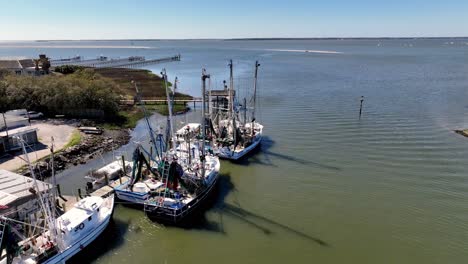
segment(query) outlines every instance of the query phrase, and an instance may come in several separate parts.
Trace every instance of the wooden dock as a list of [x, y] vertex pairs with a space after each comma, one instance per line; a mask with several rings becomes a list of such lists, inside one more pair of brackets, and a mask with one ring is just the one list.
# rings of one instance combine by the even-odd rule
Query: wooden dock
[[[113, 193], [114, 193], [114, 188], [122, 184], [120, 182], [124, 183], [130, 180], [130, 177], [126, 176], [124, 176], [120, 178], [122, 179], [118, 179], [109, 183], [109, 185], [106, 185], [102, 187], [87, 195], [88, 196], [97, 196], [105, 198], [106, 197]], [[74, 196], [68, 195], [61, 196], [66, 199], [66, 201], [61, 199], [59, 199], [59, 203], [65, 212], [69, 210], [74, 207], [75, 203], [76, 203], [81, 199], [78, 195]]]

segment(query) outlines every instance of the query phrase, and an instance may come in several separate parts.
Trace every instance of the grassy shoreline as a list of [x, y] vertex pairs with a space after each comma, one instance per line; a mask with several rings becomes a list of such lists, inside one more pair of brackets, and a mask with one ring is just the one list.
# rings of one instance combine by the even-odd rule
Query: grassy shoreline
[[[138, 121], [144, 118], [144, 114], [142, 110], [138, 106], [134, 106], [129, 109], [119, 111], [117, 118], [113, 120], [101, 122], [96, 123], [100, 126], [105, 129], [113, 130], [124, 129], [132, 129], [137, 125]], [[149, 115], [156, 113], [166, 116], [168, 115], [168, 110], [167, 105], [158, 104], [160, 105], [145, 105], [147, 111]], [[186, 111], [188, 109], [186, 105], [174, 105], [174, 112]]]

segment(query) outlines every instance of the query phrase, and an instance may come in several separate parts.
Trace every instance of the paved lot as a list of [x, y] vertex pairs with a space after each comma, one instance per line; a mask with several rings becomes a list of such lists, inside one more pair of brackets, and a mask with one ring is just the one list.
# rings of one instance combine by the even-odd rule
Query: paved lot
[[[76, 128], [73, 126], [65, 124], [54, 124], [43, 122], [35, 122], [31, 126], [38, 129], [38, 138], [40, 142], [37, 146], [38, 150], [29, 152], [28, 156], [31, 161], [32, 162], [50, 154], [51, 138], [52, 136], [54, 139], [54, 146], [56, 150], [60, 149], [67, 144], [71, 137], [72, 133]], [[0, 169], [3, 169], [12, 171], [17, 169], [26, 164], [22, 157], [24, 157], [21, 152], [17, 152], [15, 157], [10, 157], [4, 158], [0, 160]]]

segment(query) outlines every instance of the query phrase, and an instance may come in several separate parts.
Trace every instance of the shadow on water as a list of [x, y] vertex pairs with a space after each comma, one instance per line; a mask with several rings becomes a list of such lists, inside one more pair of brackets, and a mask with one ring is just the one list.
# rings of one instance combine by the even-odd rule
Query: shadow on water
[[[205, 205], [205, 210], [201, 210], [201, 214], [191, 222], [190, 226], [184, 227], [187, 229], [192, 229], [216, 232], [227, 235], [224, 229], [224, 222], [223, 220], [225, 216], [230, 217], [243, 222], [267, 235], [271, 235], [275, 233], [273, 228], [278, 228], [297, 236], [324, 247], [329, 247], [330, 245], [326, 242], [318, 238], [314, 237], [288, 226], [265, 217], [246, 210], [242, 208], [239, 203], [235, 202], [237, 205], [226, 203], [226, 197], [230, 194], [237, 195], [237, 191], [231, 179], [230, 174], [221, 174], [218, 183], [217, 190], [209, 201]], [[209, 211], [218, 213], [218, 220], [216, 221], [207, 220], [206, 213]], [[275, 227], [270, 229], [268, 225]], [[233, 201], [237, 201], [236, 196]]]
[[[261, 225], [262, 222], [284, 230], [290, 233], [310, 241], [316, 243], [321, 246], [327, 247], [331, 246], [328, 243], [318, 238], [314, 237], [302, 232], [280, 223], [262, 216], [233, 205], [229, 204], [224, 204], [222, 208], [218, 208], [221, 212], [244, 222], [255, 228], [256, 228], [263, 232], [264, 234], [269, 235], [273, 234], [274, 232], [266, 227]], [[251, 220], [247, 219], [250, 218]]]
[[223, 224], [222, 218], [220, 218], [220, 221], [213, 221], [208, 219], [206, 215], [208, 211], [213, 210], [223, 204], [226, 198], [231, 192], [235, 190], [235, 186], [232, 182], [231, 177], [229, 173], [225, 174], [220, 174], [215, 191], [211, 195], [190, 220], [190, 223], [185, 224], [180, 227], [186, 229], [201, 230], [222, 233], [220, 234], [225, 234]]
[[315, 162], [284, 154], [274, 152], [269, 150], [274, 146], [275, 142], [267, 136], [263, 136], [263, 138], [260, 146], [256, 147], [249, 155], [234, 163], [241, 165], [248, 166], [254, 164], [269, 166], [278, 167], [272, 162], [271, 157], [272, 157], [296, 163], [302, 165], [306, 165], [313, 166], [319, 168], [331, 170], [340, 172], [341, 168]]
[[125, 241], [125, 236], [130, 227], [133, 221], [130, 219], [126, 222], [118, 219], [112, 218], [108, 226], [101, 235], [97, 237], [94, 241], [77, 254], [67, 261], [68, 264], [77, 263], [89, 263], [107, 254], [111, 251], [120, 247]]

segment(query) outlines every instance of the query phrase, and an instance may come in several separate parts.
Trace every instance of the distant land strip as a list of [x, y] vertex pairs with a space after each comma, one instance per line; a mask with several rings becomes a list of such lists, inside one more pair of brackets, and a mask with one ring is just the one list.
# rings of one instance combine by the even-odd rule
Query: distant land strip
[[442, 37], [444, 36], [440, 37], [310, 37], [288, 38], [247, 38], [179, 38], [175, 39], [171, 38], [166, 38], [132, 39], [62, 39], [40, 40], [1, 40], [0, 42], [30, 41], [41, 42], [57, 42], [90, 41], [102, 42], [109, 41], [136, 41], [134, 42], [143, 41], [185, 41], [189, 40], [208, 41], [246, 41], [250, 40], [254, 41], [267, 40], [396, 40], [435, 39], [468, 39], [468, 36]]
[[127, 45], [1, 45], [0, 43], [0, 48], [53, 48], [74, 49], [93, 49], [97, 48], [114, 49], [155, 49], [156, 47], [139, 46]]
[[289, 52], [293, 52], [310, 53], [328, 54], [342, 54], [343, 52], [334, 51], [320, 50], [304, 50], [286, 49], [266, 49], [264, 50], [271, 51]]
[[328, 38], [241, 38], [223, 39], [226, 41], [232, 41], [263, 40], [414, 40], [419, 39], [423, 40], [428, 39], [462, 39], [460, 40], [468, 39], [468, 37], [346, 37], [342, 38], [336, 37], [330, 37]]

